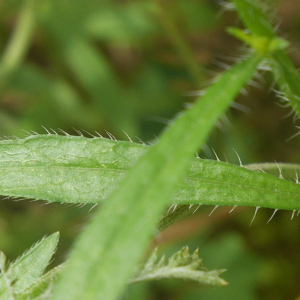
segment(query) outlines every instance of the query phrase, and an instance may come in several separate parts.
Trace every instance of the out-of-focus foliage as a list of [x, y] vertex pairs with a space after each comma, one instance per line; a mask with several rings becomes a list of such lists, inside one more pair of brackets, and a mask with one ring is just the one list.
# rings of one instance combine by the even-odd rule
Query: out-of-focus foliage
[[[0, 136], [24, 136], [23, 130], [45, 133], [43, 127], [56, 129], [60, 128], [70, 133], [76, 133], [72, 128], [92, 132], [97, 131], [104, 135], [106, 129], [119, 139], [126, 139], [123, 129], [134, 140], [136, 136], [144, 141], [154, 140], [156, 135], [174, 114], [181, 110], [185, 103], [194, 101], [194, 97], [189, 95], [207, 85], [207, 81], [226, 64], [231, 64], [231, 57], [237, 55], [238, 42], [224, 33], [224, 26], [238, 26], [235, 12], [224, 12], [224, 8], [212, 1], [197, 0], [147, 1], [126, 1], [14, 0], [0, 2]], [[286, 212], [280, 212], [266, 225], [272, 212], [260, 209], [250, 228], [253, 210], [240, 211], [236, 214], [221, 215], [216, 212], [208, 219], [208, 211], [200, 208], [196, 218], [207, 220], [202, 226], [201, 235], [191, 232], [197, 228], [194, 217], [185, 221], [187, 228], [183, 235], [184, 243], [173, 245], [180, 232], [170, 228], [172, 245], [162, 234], [168, 252], [173, 253], [182, 246], [189, 243], [191, 250], [200, 247], [200, 254], [209, 269], [222, 267], [230, 270], [223, 276], [231, 284], [222, 290], [200, 289], [196, 284], [174, 281], [132, 285], [124, 299], [235, 299], [296, 299], [300, 294], [299, 220], [295, 217], [292, 221]], [[267, 161], [299, 162], [299, 139], [287, 140], [297, 132], [291, 118], [282, 119], [288, 112], [274, 105], [275, 94], [248, 87], [248, 94], [240, 98], [240, 103], [247, 107], [247, 112], [232, 110], [212, 135], [202, 155], [210, 158], [214, 158], [213, 147], [221, 159], [238, 162], [233, 148], [237, 151], [244, 163]], [[14, 259], [32, 244], [46, 234], [61, 231], [61, 239], [55, 264], [63, 259], [72, 239], [80, 231], [80, 224], [91, 216], [89, 208], [67, 207], [53, 204], [46, 206], [36, 203], [13, 202], [7, 200], [0, 203], [0, 249], [6, 253], [9, 259]], [[282, 33], [294, 45], [289, 54], [296, 65], [300, 65], [299, 55], [300, 3], [296, 0], [277, 1]], [[21, 26], [21, 39], [15, 33], [22, 19], [26, 26]], [[267, 73], [263, 74], [265, 82], [272, 82]]]
[[[180, 109], [181, 104], [184, 100], [180, 94], [193, 89], [188, 73], [179, 56], [175, 54], [177, 49], [168, 38], [168, 33], [161, 23], [160, 18], [161, 14], [169, 13], [169, 8], [159, 8], [154, 1], [44, 1], [26, 0], [14, 5], [10, 2], [3, 3], [0, 11], [2, 32], [1, 41], [3, 52], [7, 50], [21, 13], [28, 5], [33, 25], [28, 25], [28, 39], [26, 47], [19, 40], [15, 47], [24, 47], [23, 59], [11, 71], [2, 90], [2, 116], [9, 120], [11, 126], [2, 128], [3, 133], [7, 135], [18, 133], [19, 128], [26, 130], [41, 130], [41, 126], [69, 130], [73, 127], [90, 131], [99, 130], [103, 132], [104, 128], [120, 137], [123, 130], [132, 136], [136, 135], [144, 139], [143, 129], [151, 120], [146, 119], [159, 117], [164, 114], [169, 117]], [[190, 1], [183, 7], [178, 0], [172, 6], [171, 21], [177, 26], [177, 21], [185, 31], [198, 32], [214, 25], [215, 7], [209, 3]], [[173, 89], [177, 82], [187, 87]], [[197, 10], [203, 15], [200, 19]], [[169, 60], [167, 65], [165, 56]], [[153, 131], [150, 138], [154, 138]]]

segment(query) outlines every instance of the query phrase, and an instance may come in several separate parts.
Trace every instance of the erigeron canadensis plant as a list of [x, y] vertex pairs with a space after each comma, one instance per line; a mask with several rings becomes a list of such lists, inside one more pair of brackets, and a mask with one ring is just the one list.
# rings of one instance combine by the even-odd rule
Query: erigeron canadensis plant
[[[100, 137], [86, 138], [82, 136], [57, 135], [49, 132], [44, 135], [32, 135], [24, 139], [5, 140], [0, 143], [0, 164], [1, 168], [0, 193], [8, 197], [21, 197], [54, 202], [83, 204], [104, 202], [93, 219], [88, 224], [76, 242], [66, 263], [42, 275], [57, 245], [58, 237], [56, 233], [38, 243], [8, 267], [3, 253], [0, 259], [1, 276], [0, 281], [0, 299], [38, 299], [42, 297], [53, 300], [98, 299], [113, 300], [120, 296], [126, 284], [138, 281], [165, 278], [177, 278], [188, 279], [211, 285], [227, 285], [226, 281], [219, 277], [223, 270], [206, 271], [196, 251], [190, 254], [187, 246], [174, 254], [167, 263], [162, 259], [157, 261], [156, 250], [138, 272], [137, 267], [153, 233], [157, 230], [163, 230], [177, 218], [195, 210], [201, 205], [230, 206], [253, 206], [256, 212], [260, 207], [291, 211], [293, 216], [300, 208], [298, 177], [293, 181], [286, 180], [282, 174], [299, 169], [297, 164], [255, 164], [248, 166], [238, 166], [216, 160], [193, 158], [195, 153], [205, 142], [212, 129], [242, 88], [247, 84], [260, 67], [269, 68], [278, 84], [280, 95], [289, 102], [295, 115], [299, 117], [300, 77], [286, 54], [288, 43], [277, 35], [257, 1], [232, 0], [247, 30], [228, 28], [229, 32], [246, 43], [249, 48], [248, 54], [228, 70], [216, 78], [214, 83], [206, 90], [195, 105], [176, 117], [159, 138], [157, 144], [150, 146]], [[279, 169], [279, 177], [267, 174]]]

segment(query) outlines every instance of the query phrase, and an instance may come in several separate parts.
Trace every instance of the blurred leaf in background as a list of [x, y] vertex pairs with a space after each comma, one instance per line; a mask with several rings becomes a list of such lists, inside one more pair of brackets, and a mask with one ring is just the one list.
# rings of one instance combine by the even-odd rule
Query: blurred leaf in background
[[[175, 54], [177, 48], [168, 37], [168, 30], [161, 24], [160, 13], [166, 14], [166, 8], [161, 9], [155, 1], [46, 1], [26, 0], [14, 5], [3, 4], [1, 19], [4, 30], [2, 39], [4, 52], [13, 44], [22, 54], [18, 64], [13, 69], [2, 92], [3, 98], [3, 114], [15, 125], [14, 130], [3, 129], [6, 135], [18, 133], [19, 128], [26, 130], [41, 130], [41, 126], [69, 130], [73, 127], [90, 131], [102, 131], [107, 130], [118, 136], [124, 137], [122, 130], [126, 131], [129, 135], [144, 138], [143, 129], [152, 125], [146, 118], [165, 116], [170, 117], [179, 110], [185, 100], [181, 95], [188, 90], [195, 88], [181, 58]], [[172, 4], [171, 21], [178, 31], [180, 36], [208, 28], [214, 26], [214, 6], [207, 2], [187, 1], [183, 11], [179, 0]], [[20, 24], [20, 17], [24, 11], [31, 20], [27, 28], [27, 41], [22, 43], [22, 39], [12, 44], [12, 38], [19, 25], [24, 29], [24, 24]], [[195, 8], [201, 12], [202, 18], [196, 18]], [[180, 82], [183, 88], [178, 89], [176, 82]], [[184, 26], [177, 26], [176, 22], [182, 22]], [[151, 139], [155, 138], [152, 131]]]

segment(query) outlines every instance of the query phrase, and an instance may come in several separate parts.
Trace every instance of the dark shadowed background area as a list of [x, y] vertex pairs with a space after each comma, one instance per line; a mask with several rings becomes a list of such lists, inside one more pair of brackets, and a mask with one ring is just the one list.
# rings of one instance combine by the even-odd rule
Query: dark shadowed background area
[[[235, 12], [226, 10], [227, 4], [206, 0], [106, 0], [44, 0], [0, 1], [0, 136], [4, 139], [14, 136], [24, 137], [31, 133], [46, 133], [45, 129], [77, 135], [79, 130], [86, 136], [98, 133], [108, 138], [107, 131], [120, 140], [127, 140], [125, 132], [135, 141], [152, 142], [173, 116], [195, 101], [201, 89], [207, 87], [215, 75], [232, 65], [243, 51], [241, 43], [226, 33], [226, 26], [241, 26]], [[136, 284], [129, 287], [123, 298], [130, 300], [169, 300], [262, 299], [267, 300], [300, 299], [300, 218], [295, 216], [291, 221], [291, 212], [279, 211], [270, 222], [266, 223], [274, 211], [261, 208], [250, 227], [255, 208], [238, 208], [229, 214], [231, 207], [219, 208], [209, 217], [212, 207], [203, 207], [190, 217], [172, 226], [156, 238], [154, 243], [160, 245], [162, 252], [170, 254], [187, 245], [193, 250], [199, 247], [199, 253], [208, 268], [228, 269], [222, 276], [231, 283], [225, 288], [206, 288], [194, 283], [172, 280]], [[271, 75], [264, 71], [238, 98], [235, 106], [220, 121], [199, 156], [214, 159], [213, 148], [221, 160], [238, 164], [237, 152], [244, 164], [258, 162], [300, 162], [300, 137], [289, 139], [299, 131], [290, 109], [280, 107]], [[44, 236], [60, 230], [61, 237], [54, 264], [62, 262], [83, 225], [92, 215], [91, 206], [82, 207], [5, 199], [0, 204], [0, 248], [11, 261]], [[279, 34], [291, 42], [289, 54], [296, 66], [300, 67], [300, 1], [296, 0], [272, 1], [277, 12], [276, 24], [279, 24]]]

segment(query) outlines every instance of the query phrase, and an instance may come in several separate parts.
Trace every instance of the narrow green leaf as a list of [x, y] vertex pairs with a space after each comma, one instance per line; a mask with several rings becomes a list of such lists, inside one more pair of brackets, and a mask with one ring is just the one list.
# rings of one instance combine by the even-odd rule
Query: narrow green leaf
[[[102, 138], [96, 138], [90, 139], [82, 137], [49, 135], [40, 135], [18, 140], [6, 140], [0, 142], [0, 166], [1, 170], [0, 185], [0, 194], [8, 196], [23, 197], [46, 200], [51, 202], [80, 203], [98, 203], [104, 200], [115, 187], [125, 173], [138, 159], [144, 155], [150, 147], [132, 142], [120, 142]], [[194, 159], [191, 164], [183, 180], [178, 186], [177, 191], [173, 198], [173, 205], [189, 204], [230, 205], [245, 205], [294, 210], [300, 209], [299, 192], [300, 187], [294, 183], [265, 174], [258, 174], [241, 167], [217, 161]], [[176, 210], [170, 218], [165, 218], [160, 226], [167, 226], [168, 220], [173, 223], [179, 210]], [[273, 175], [280, 175], [276, 171]], [[190, 212], [185, 209], [186, 214]], [[179, 216], [182, 217], [182, 210]]]
[[171, 256], [167, 264], [165, 264], [165, 259], [164, 255], [157, 263], [157, 249], [154, 250], [144, 267], [137, 276], [130, 280], [130, 283], [134, 283], [142, 281], [165, 279], [166, 278], [172, 278], [195, 281], [205, 285], [220, 286], [227, 285], [227, 282], [218, 276], [226, 270], [216, 270], [210, 271], [206, 270], [202, 264], [202, 260], [198, 257], [198, 249], [191, 255], [188, 247], [184, 247], [179, 251]]
[[[58, 241], [59, 237], [59, 233], [55, 233], [50, 236], [42, 240], [35, 245], [9, 266], [8, 270], [5, 272], [7, 278], [11, 284], [14, 293], [19, 293], [21, 292], [35, 282], [35, 281], [43, 272], [49, 263], [52, 256], [55, 251]], [[7, 284], [2, 273], [0, 279], [0, 299], [3, 300], [7, 299], [11, 299]]]
[[[173, 125], [163, 134], [159, 142], [146, 153], [133, 168], [129, 170], [125, 178], [102, 206], [101, 210], [87, 227], [78, 240], [72, 253], [68, 264], [51, 298], [52, 300], [101, 299], [111, 300], [117, 298], [133, 273], [136, 265], [141, 257], [163, 209], [169, 204], [178, 184], [195, 152], [204, 142], [218, 118], [223, 114], [230, 103], [238, 93], [241, 88], [249, 79], [262, 59], [262, 55], [254, 54], [246, 60], [238, 64], [222, 76], [218, 80], [194, 106], [175, 120]], [[110, 279], [114, 277], [114, 283]]]
[[[187, 179], [184, 181], [186, 189], [181, 191], [187, 193], [181, 195], [182, 199], [191, 199], [191, 201], [180, 201], [180, 204], [195, 204], [234, 205], [258, 206], [279, 209], [298, 210], [300, 207], [300, 195], [299, 197], [300, 186], [295, 184], [296, 180], [291, 181], [287, 180], [283, 180], [277, 167], [277, 173], [266, 174], [259, 172], [253, 172], [247, 165], [245, 168], [221, 162], [217, 162], [206, 160], [202, 160], [200, 164], [193, 162], [187, 174]], [[193, 199], [200, 199], [194, 203]], [[294, 178], [296, 178], [296, 174], [294, 170]], [[199, 180], [192, 180], [195, 178], [199, 178]], [[192, 188], [193, 184], [194, 190]]]

